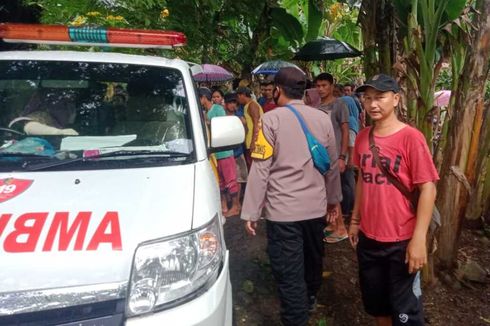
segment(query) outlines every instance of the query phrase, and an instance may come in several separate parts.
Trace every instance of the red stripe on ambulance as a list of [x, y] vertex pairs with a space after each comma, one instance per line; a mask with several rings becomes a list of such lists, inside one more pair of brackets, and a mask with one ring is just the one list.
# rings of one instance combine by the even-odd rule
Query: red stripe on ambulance
[[[55, 212], [42, 247], [42, 251], [65, 251], [69, 250], [71, 244], [74, 251], [91, 251], [98, 250], [100, 244], [110, 244], [113, 250], [122, 250], [122, 245], [120, 227], [118, 212], [108, 211], [101, 220], [93, 234], [87, 234], [89, 224], [92, 219], [92, 212], [79, 212], [70, 224], [69, 218], [70, 212]], [[3, 236], [3, 248], [5, 252], [13, 253], [34, 252], [38, 244], [43, 228], [47, 227], [46, 222], [49, 216], [49, 212], [37, 212], [33, 213], [26, 213], [21, 215], [12, 221], [14, 229], [7, 234], [3, 234], [8, 224], [12, 218], [12, 214], [0, 214], [0, 240]], [[55, 243], [56, 236], [58, 236], [58, 244]]]

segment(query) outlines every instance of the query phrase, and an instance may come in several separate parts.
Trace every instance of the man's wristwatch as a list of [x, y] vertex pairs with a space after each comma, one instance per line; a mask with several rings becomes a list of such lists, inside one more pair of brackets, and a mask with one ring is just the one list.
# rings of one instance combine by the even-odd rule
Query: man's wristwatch
[[346, 155], [342, 154], [340, 154], [339, 156], [339, 160], [340, 159], [344, 161], [346, 161]]

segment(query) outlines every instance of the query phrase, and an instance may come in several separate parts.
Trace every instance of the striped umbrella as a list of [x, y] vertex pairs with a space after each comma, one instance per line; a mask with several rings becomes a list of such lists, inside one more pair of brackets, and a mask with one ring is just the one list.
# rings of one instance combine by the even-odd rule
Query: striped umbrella
[[221, 67], [217, 65], [209, 64], [201, 64], [202, 69], [203, 70], [193, 76], [196, 81], [201, 82], [221, 82], [230, 80], [234, 78], [233, 74]]
[[451, 95], [451, 91], [447, 90], [442, 90], [434, 93], [434, 105], [440, 107], [445, 107], [449, 105], [449, 103]]
[[274, 60], [272, 61], [267, 61], [261, 64], [255, 68], [252, 72], [252, 74], [257, 75], [263, 74], [264, 75], [273, 75], [277, 73], [281, 68], [288, 67], [294, 67], [302, 71], [299, 67], [292, 63], [286, 61], [278, 60]]

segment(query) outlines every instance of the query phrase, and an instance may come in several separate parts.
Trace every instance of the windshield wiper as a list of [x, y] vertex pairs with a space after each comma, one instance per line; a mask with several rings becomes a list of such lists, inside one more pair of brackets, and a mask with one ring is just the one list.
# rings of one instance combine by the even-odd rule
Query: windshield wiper
[[43, 155], [31, 153], [13, 152], [0, 152], [0, 158], [5, 157], [26, 157], [30, 158], [32, 157], [45, 158], [49, 158], [54, 156], [48, 155]]
[[140, 150], [136, 151], [124, 150], [118, 150], [116, 151], [82, 157], [84, 156], [72, 159], [60, 160], [60, 161], [44, 163], [31, 165], [25, 165], [24, 168], [29, 171], [37, 171], [70, 164], [78, 162], [91, 160], [101, 158], [105, 158], [125, 156], [159, 156], [176, 158], [181, 157], [187, 157], [191, 154], [173, 151], [160, 151]]

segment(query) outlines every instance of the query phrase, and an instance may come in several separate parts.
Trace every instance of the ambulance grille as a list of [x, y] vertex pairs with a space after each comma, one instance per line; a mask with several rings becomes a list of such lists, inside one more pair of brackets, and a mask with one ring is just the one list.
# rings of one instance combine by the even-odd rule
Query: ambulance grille
[[63, 308], [5, 316], [0, 316], [0, 325], [5, 326], [39, 326], [64, 325], [66, 326], [79, 325], [83, 326], [88, 325], [96, 325], [117, 326], [122, 325], [125, 305], [125, 299], [114, 300]]

